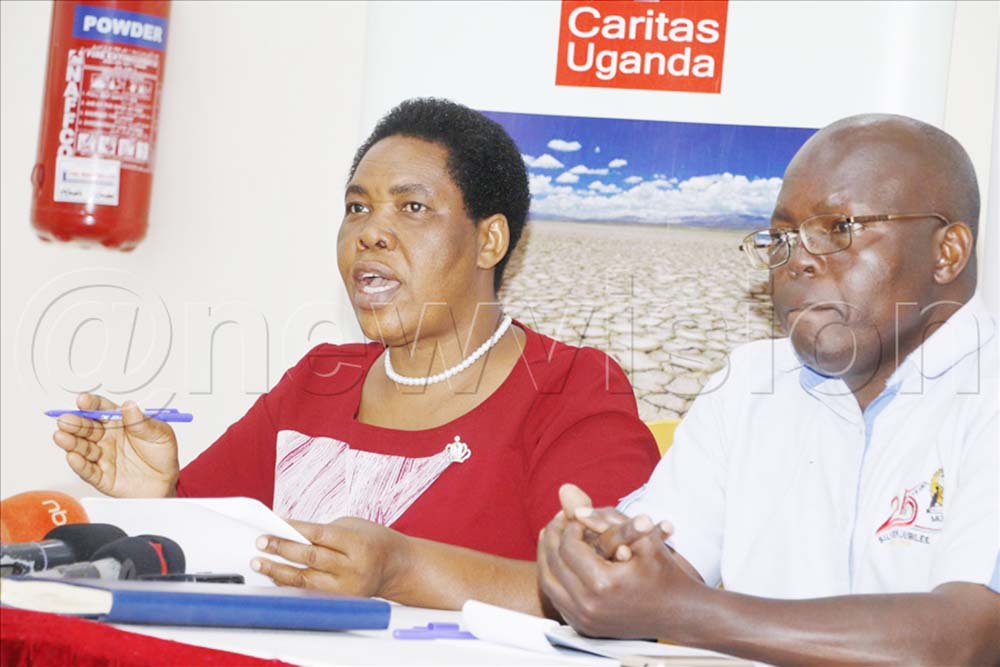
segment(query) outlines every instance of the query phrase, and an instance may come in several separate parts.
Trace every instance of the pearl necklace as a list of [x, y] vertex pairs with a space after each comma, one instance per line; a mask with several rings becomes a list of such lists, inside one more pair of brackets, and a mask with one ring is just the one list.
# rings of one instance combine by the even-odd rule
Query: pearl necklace
[[392, 366], [390, 351], [386, 347], [384, 365], [387, 376], [396, 383], [409, 386], [417, 386], [435, 384], [451, 378], [465, 370], [471, 366], [500, 340], [512, 323], [512, 317], [505, 316], [492, 336], [460, 363], [437, 374], [425, 377], [414, 377], [399, 375]]

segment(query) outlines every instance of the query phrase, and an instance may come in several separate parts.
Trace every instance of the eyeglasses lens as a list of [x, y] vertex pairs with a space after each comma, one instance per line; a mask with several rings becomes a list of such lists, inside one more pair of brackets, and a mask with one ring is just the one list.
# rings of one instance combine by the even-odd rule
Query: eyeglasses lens
[[801, 223], [799, 230], [800, 237], [806, 249], [811, 253], [817, 255], [831, 254], [848, 248], [852, 244], [851, 223], [841, 215], [823, 215], [810, 218]]
[[788, 252], [788, 246], [781, 232], [769, 229], [756, 232], [752, 234], [745, 240], [744, 245], [752, 264], [760, 268], [769, 268], [780, 264], [784, 262]]

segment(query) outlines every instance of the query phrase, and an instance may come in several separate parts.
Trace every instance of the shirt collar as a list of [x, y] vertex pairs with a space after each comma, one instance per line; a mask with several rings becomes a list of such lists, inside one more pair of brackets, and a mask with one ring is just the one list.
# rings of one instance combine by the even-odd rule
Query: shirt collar
[[[889, 378], [886, 386], [894, 395], [911, 384], [940, 377], [954, 367], [964, 358], [975, 353], [993, 339], [996, 334], [996, 322], [977, 293], [964, 304], [941, 326], [904, 360]], [[799, 358], [789, 339], [785, 339], [788, 344], [782, 352], [776, 355], [776, 367], [783, 373], [799, 372], [798, 380], [803, 389], [822, 400], [845, 417], [853, 416], [858, 410], [852, 396], [850, 401], [837, 400], [851, 394], [841, 379], [825, 375], [811, 368]]]
[[775, 366], [781, 373], [790, 373], [806, 367], [804, 363], [799, 357], [793, 346], [789, 337], [779, 339], [783, 345], [777, 346], [775, 354]]
[[975, 354], [996, 336], [996, 322], [977, 293], [955, 312], [929, 337], [917, 348], [906, 357], [886, 383], [889, 386], [919, 382], [923, 379], [935, 379], [941, 377], [970, 355]]
[[[986, 345], [996, 334], [996, 322], [977, 293], [961, 307], [921, 345], [910, 354], [893, 374], [892, 378], [898, 378], [910, 371], [907, 367], [914, 366], [927, 378], [935, 378], [944, 374], [965, 357]], [[776, 353], [775, 364], [779, 371], [786, 373], [801, 369], [803, 386], [814, 386], [832, 378], [816, 371], [804, 363], [795, 351], [789, 338], [785, 338], [788, 344]]]
[[825, 375], [800, 362], [799, 383], [805, 391], [817, 399], [840, 416], [849, 421], [856, 421], [861, 418], [861, 411], [853, 394], [847, 385], [841, 378]]
[[860, 411], [856, 401], [846, 384], [839, 377], [827, 376], [811, 368], [800, 359], [789, 338], [780, 340], [783, 344], [776, 349], [775, 366], [779, 372], [786, 374], [797, 373], [800, 386], [807, 392], [841, 417], [850, 421], [860, 420]]

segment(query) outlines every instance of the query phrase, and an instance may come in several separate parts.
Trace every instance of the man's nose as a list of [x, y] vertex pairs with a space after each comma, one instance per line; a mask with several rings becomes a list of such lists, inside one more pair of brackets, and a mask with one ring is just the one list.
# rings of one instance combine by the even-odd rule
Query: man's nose
[[783, 267], [791, 273], [795, 275], [813, 275], [819, 271], [824, 260], [821, 256], [814, 255], [806, 249], [799, 236], [796, 235], [789, 238], [789, 259]]

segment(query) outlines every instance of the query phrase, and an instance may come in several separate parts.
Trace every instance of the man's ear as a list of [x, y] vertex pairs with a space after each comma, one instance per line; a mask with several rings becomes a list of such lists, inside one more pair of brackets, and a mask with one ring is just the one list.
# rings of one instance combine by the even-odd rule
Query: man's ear
[[936, 258], [933, 270], [934, 281], [942, 285], [951, 283], [961, 274], [972, 258], [974, 251], [973, 234], [971, 229], [967, 223], [959, 221], [952, 223], [941, 229], [935, 234], [936, 250]]
[[479, 253], [477, 267], [484, 269], [492, 269], [505, 257], [509, 246], [510, 236], [508, 222], [505, 216], [501, 214], [496, 214], [478, 221], [478, 237]]

